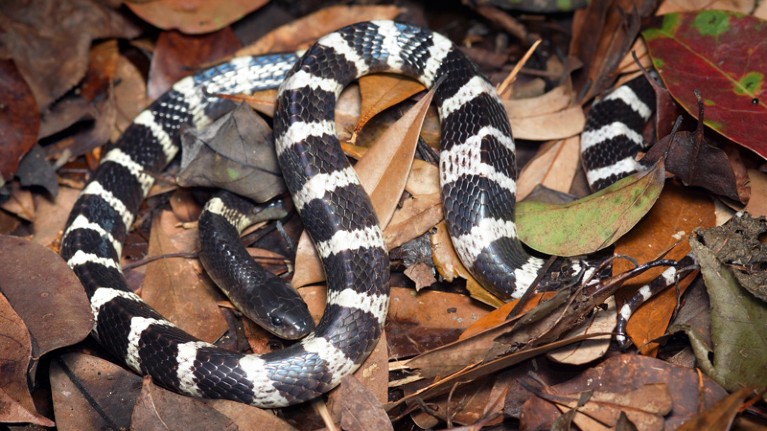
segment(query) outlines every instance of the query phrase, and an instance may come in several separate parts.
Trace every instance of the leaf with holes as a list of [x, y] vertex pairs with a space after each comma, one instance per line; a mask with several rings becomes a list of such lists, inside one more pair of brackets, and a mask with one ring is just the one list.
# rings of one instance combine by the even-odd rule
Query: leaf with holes
[[754, 17], [723, 11], [706, 10], [698, 12], [668, 14], [658, 18], [654, 27], [646, 29], [643, 33], [655, 66], [673, 97], [693, 116], [698, 116], [694, 89], [700, 92], [706, 107], [705, 124], [716, 131], [767, 158], [767, 145], [763, 138], [767, 133], [767, 86], [764, 81], [767, 70], [767, 22]]
[[516, 213], [518, 234], [521, 240], [530, 247], [547, 254], [562, 256], [571, 256], [591, 253], [609, 246], [635, 226], [653, 206], [659, 196], [664, 184], [665, 170], [662, 163], [656, 163], [653, 168], [639, 174], [631, 175], [596, 193], [566, 204], [552, 204], [540, 202], [519, 202]]

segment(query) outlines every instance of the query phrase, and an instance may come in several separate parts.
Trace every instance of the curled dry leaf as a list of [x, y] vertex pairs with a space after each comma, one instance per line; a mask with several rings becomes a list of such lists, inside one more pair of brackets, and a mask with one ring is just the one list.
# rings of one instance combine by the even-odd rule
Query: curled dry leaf
[[227, 0], [212, 2], [201, 0], [163, 0], [143, 1], [133, 0], [125, 3], [134, 13], [144, 20], [155, 26], [165, 30], [176, 29], [184, 33], [195, 34], [206, 33], [221, 29], [266, 4], [269, 0]]
[[[166, 257], [147, 263], [146, 274], [142, 288], [142, 298], [168, 319], [196, 337], [209, 342], [217, 340], [228, 328], [227, 324], [218, 308], [217, 303], [222, 297], [210, 280], [202, 274], [202, 269], [197, 260], [183, 257]], [[163, 211], [152, 222], [148, 255], [160, 257], [167, 254], [178, 253], [191, 253], [195, 251], [198, 237], [197, 229], [183, 229], [180, 222], [171, 211]]]
[[378, 430], [393, 430], [393, 426], [386, 412], [382, 407], [381, 401], [375, 398], [369, 390], [364, 386], [352, 375], [346, 377], [342, 380], [338, 392], [339, 397], [337, 409], [340, 408], [340, 423], [342, 428], [347, 431]]

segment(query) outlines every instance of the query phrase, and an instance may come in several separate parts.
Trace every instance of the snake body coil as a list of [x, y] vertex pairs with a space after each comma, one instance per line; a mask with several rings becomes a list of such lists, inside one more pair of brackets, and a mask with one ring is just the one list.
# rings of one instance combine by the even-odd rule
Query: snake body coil
[[[440, 82], [434, 99], [442, 121], [441, 181], [446, 215], [452, 238], [461, 258], [485, 285], [503, 296], [515, 295], [534, 279], [541, 262], [527, 255], [517, 240], [513, 221], [516, 171], [514, 145], [506, 114], [491, 84], [479, 74], [474, 65], [443, 36], [415, 27], [383, 21], [352, 25], [320, 39], [300, 60], [292, 54], [237, 59], [183, 80], [136, 118], [133, 124], [108, 152], [73, 208], [63, 239], [61, 253], [84, 284], [95, 318], [94, 334], [101, 344], [139, 373], [151, 375], [155, 382], [179, 392], [200, 397], [226, 398], [265, 407], [278, 407], [309, 400], [335, 387], [344, 375], [354, 371], [375, 346], [385, 318], [388, 301], [388, 258], [378, 223], [368, 199], [337, 142], [333, 122], [335, 100], [345, 85], [361, 75], [376, 72], [398, 72], [414, 77], [428, 87]], [[181, 125], [204, 126], [232, 105], [208, 94], [246, 92], [275, 87], [283, 82], [278, 97], [278, 109], [274, 121], [278, 158], [296, 207], [322, 258], [328, 281], [328, 305], [315, 333], [285, 350], [258, 356], [225, 351], [191, 337], [160, 316], [128, 289], [119, 265], [122, 242], [154, 177], [178, 152], [176, 140]]]

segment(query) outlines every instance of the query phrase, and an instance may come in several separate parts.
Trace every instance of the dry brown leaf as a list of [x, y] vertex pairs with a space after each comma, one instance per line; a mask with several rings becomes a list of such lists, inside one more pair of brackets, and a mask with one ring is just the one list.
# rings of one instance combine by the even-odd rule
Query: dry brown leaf
[[509, 118], [514, 137], [518, 139], [524, 139], [542, 141], [567, 138], [580, 134], [583, 130], [585, 123], [585, 118], [582, 108], [578, 106], [574, 106], [556, 112], [522, 118]]
[[405, 200], [401, 208], [396, 211], [390, 223], [384, 230], [384, 239], [387, 249], [391, 250], [427, 232], [443, 219], [443, 214], [440, 192], [427, 195], [414, 195]]
[[[465, 339], [481, 332], [501, 325], [506, 321], [509, 314], [519, 301], [518, 299], [513, 299], [489, 313], [480, 319], [462, 333], [459, 339]], [[534, 294], [523, 306], [519, 313], [520, 315], [536, 307], [542, 301], [550, 298], [554, 296], [554, 292], [543, 292]]]
[[229, 430], [234, 431], [240, 428], [229, 418], [200, 399], [180, 395], [162, 388], [152, 383], [150, 377], [145, 377], [140, 395], [136, 401], [130, 420], [131, 429], [163, 429], [179, 430], [202, 429]]
[[251, 55], [258, 55], [273, 52], [288, 52], [307, 47], [317, 39], [331, 32], [347, 25], [363, 21], [393, 19], [404, 10], [395, 6], [349, 6], [339, 5], [323, 9], [293, 21], [274, 30], [264, 36], [254, 43], [238, 51], [236, 56]]
[[202, 400], [206, 405], [211, 407], [231, 420], [241, 430], [246, 430], [256, 428], [273, 431], [296, 431], [296, 429], [287, 422], [280, 418], [269, 410], [265, 410], [233, 401], [220, 399], [214, 400]]
[[62, 233], [66, 223], [67, 218], [80, 192], [79, 190], [62, 187], [53, 202], [49, 199], [42, 195], [38, 194], [34, 196], [37, 218], [34, 226], [35, 228], [34, 241], [38, 243], [49, 247], [57, 241]]
[[139, 17], [155, 26], [166, 30], [177, 29], [185, 33], [194, 34], [208, 33], [220, 29], [241, 18], [247, 14], [263, 6], [269, 0], [228, 0], [211, 2], [203, 0], [164, 0], [146, 1], [135, 0], [124, 3]]
[[742, 388], [723, 399], [712, 407], [698, 414], [678, 428], [677, 431], [696, 431], [704, 429], [710, 431], [726, 431], [731, 429], [732, 423], [735, 416], [740, 410], [746, 398], [752, 396], [754, 391], [750, 388]]
[[34, 222], [36, 218], [36, 213], [32, 191], [26, 189], [22, 189], [18, 181], [14, 181], [10, 183], [10, 198], [1, 203], [0, 204], [0, 208], [13, 214], [22, 219], [30, 222]]
[[581, 365], [586, 364], [604, 356], [608, 349], [612, 338], [612, 333], [617, 323], [617, 315], [614, 297], [610, 297], [605, 303], [608, 307], [605, 309], [598, 309], [594, 316], [565, 335], [561, 338], [568, 338], [576, 335], [603, 333], [607, 335], [583, 341], [549, 353], [548, 357], [557, 362], [572, 365]]
[[517, 201], [522, 200], [531, 193], [536, 186], [540, 184], [550, 189], [565, 193], [569, 192], [578, 167], [580, 151], [580, 136], [575, 136], [563, 140], [551, 141], [544, 144], [533, 159], [522, 169], [517, 182]]
[[572, 88], [568, 85], [561, 85], [539, 96], [518, 99], [502, 100], [503, 104], [508, 114], [509, 118], [519, 119], [553, 113], [563, 110], [569, 107], [573, 98], [572, 93]]
[[340, 423], [343, 429], [348, 431], [379, 430], [393, 430], [393, 425], [386, 412], [382, 407], [382, 402], [378, 399], [358, 380], [352, 375], [344, 378], [341, 382], [338, 392], [337, 404], [336, 408], [340, 410]]
[[[714, 205], [706, 195], [669, 183], [664, 189], [660, 197], [651, 210], [637, 226], [618, 241], [615, 253], [630, 256], [637, 260], [640, 264], [663, 257], [679, 260], [691, 251], [686, 237], [697, 227], [710, 227], [715, 224]], [[635, 312], [628, 324], [627, 333], [644, 354], [654, 354], [657, 348], [657, 344], [645, 345], [651, 340], [663, 335], [676, 306], [676, 290], [672, 287], [649, 301]], [[664, 268], [655, 268], [626, 283], [617, 296], [619, 303], [624, 301], [639, 288], [660, 275]], [[624, 259], [617, 259], [613, 266], [613, 273], [618, 274], [629, 269], [632, 265]], [[688, 276], [679, 286], [683, 292], [693, 279]]]
[[[355, 166], [363, 187], [370, 197], [379, 222], [383, 226], [387, 226], [401, 197], [410, 169], [423, 120], [434, 93], [430, 91], [378, 139], [376, 143]], [[298, 287], [324, 280], [324, 274], [314, 248], [305, 231], [299, 240], [295, 262], [296, 271], [292, 280], [293, 286]]]
[[762, 216], [767, 216], [767, 174], [764, 173], [757, 170], [748, 170], [748, 176], [750, 181], [751, 195], [750, 199], [744, 210], [755, 217]]
[[[616, 393], [601, 391], [595, 391], [586, 404], [580, 406], [573, 420], [582, 429], [598, 429], [602, 427], [609, 429], [616, 426], [622, 411], [639, 431], [662, 431], [664, 427], [664, 421], [663, 417], [671, 411], [673, 403], [666, 383], [656, 383], [644, 385], [635, 390], [625, 393]], [[580, 394], [575, 394], [568, 396], [557, 396], [557, 406], [563, 413], [577, 407]], [[570, 402], [561, 402], [569, 397]]]
[[141, 389], [141, 377], [122, 367], [97, 357], [78, 353], [69, 353], [52, 360], [50, 370], [51, 390], [56, 421], [59, 429], [68, 430], [123, 429], [129, 429], [131, 424], [131, 411]]
[[754, 0], [666, 0], [661, 3], [656, 12], [656, 15], [662, 15], [677, 12], [696, 12], [704, 9], [711, 10], [725, 10], [747, 14], [751, 12], [754, 6]]
[[[158, 259], [148, 264], [142, 290], [143, 299], [171, 321], [194, 336], [208, 342], [216, 341], [228, 328], [227, 324], [216, 304], [222, 297], [210, 280], [202, 274], [201, 266], [197, 260], [180, 257]], [[171, 253], [190, 253], [195, 251], [198, 237], [198, 230], [180, 228], [181, 222], [171, 211], [164, 211], [152, 222], [148, 256], [160, 256]]]
[[423, 85], [416, 81], [402, 76], [394, 75], [376, 74], [360, 78], [359, 85], [362, 102], [359, 119], [352, 136], [351, 141], [354, 142], [356, 136], [369, 120], [379, 113], [409, 98], [425, 89]]
[[427, 195], [441, 192], [438, 167], [425, 161], [416, 159], [413, 163], [405, 188], [407, 192], [413, 195]]

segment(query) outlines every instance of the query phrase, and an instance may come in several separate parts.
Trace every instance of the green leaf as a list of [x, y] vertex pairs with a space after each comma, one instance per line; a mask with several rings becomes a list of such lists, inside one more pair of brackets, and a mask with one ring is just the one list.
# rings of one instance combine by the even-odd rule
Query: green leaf
[[665, 170], [661, 160], [648, 170], [625, 178], [596, 193], [566, 204], [552, 204], [537, 202], [519, 202], [516, 211], [518, 235], [523, 242], [532, 248], [547, 254], [562, 256], [571, 256], [591, 253], [611, 245], [633, 227], [651, 208], [659, 196], [664, 184]]

